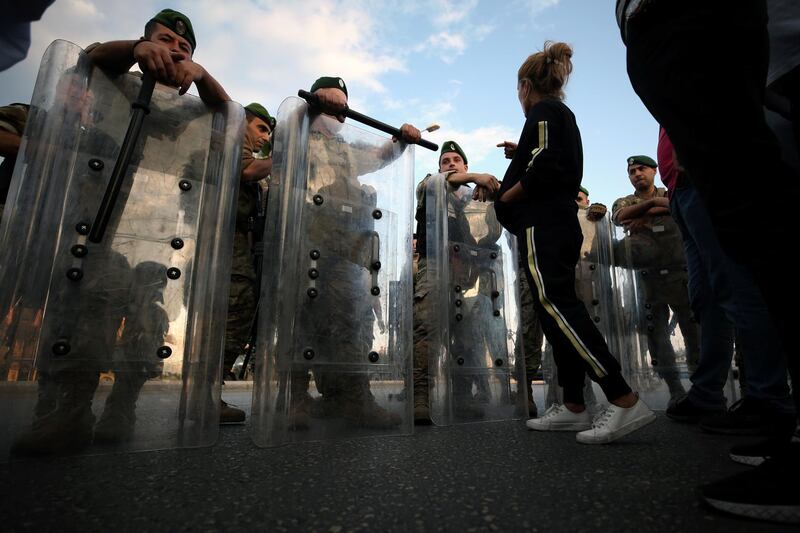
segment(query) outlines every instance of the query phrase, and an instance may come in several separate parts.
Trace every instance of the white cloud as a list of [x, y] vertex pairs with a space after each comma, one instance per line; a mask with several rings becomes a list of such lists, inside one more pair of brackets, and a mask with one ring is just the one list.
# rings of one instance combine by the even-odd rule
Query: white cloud
[[557, 6], [560, 2], [560, 0], [526, 0], [529, 12], [534, 15], [551, 7]]
[[439, 13], [434, 20], [434, 24], [441, 27], [445, 27], [462, 21], [467, 18], [477, 5], [479, 0], [468, 0], [464, 2], [454, 2], [451, 0], [439, 0], [433, 3], [433, 8]]

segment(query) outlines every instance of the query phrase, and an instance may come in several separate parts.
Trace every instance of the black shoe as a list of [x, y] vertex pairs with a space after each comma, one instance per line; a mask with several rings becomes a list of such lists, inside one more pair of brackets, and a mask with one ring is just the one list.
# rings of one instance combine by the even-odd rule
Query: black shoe
[[751, 444], [745, 445], [739, 445], [731, 447], [729, 454], [730, 458], [735, 462], [751, 466], [758, 466], [768, 459], [778, 456], [788, 451], [791, 440], [791, 436], [774, 437]]
[[694, 403], [688, 395], [684, 395], [669, 404], [666, 410], [666, 416], [672, 420], [687, 423], [696, 423], [704, 418], [722, 415], [726, 412], [723, 406], [713, 409], [701, 407]]
[[759, 435], [764, 436], [789, 435], [795, 427], [795, 416], [778, 412], [760, 400], [749, 397], [745, 397], [732, 405], [727, 412], [721, 415], [702, 420], [700, 424], [701, 429], [710, 433], [733, 435]]
[[795, 524], [800, 524], [800, 493], [795, 485], [800, 476], [800, 444], [790, 444], [784, 453], [767, 460], [760, 466], [701, 487], [702, 499], [716, 509], [737, 515], [754, 519]]

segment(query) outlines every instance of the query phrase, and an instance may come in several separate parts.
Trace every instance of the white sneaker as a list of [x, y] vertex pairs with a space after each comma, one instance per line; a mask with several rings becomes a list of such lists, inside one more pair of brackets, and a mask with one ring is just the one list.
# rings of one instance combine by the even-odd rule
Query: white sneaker
[[576, 437], [579, 443], [588, 444], [602, 444], [611, 442], [655, 421], [656, 416], [640, 398], [631, 408], [622, 408], [611, 404], [595, 418], [590, 429], [578, 433]]
[[570, 411], [566, 406], [559, 404], [553, 404], [547, 410], [542, 417], [526, 420], [526, 426], [530, 429], [540, 431], [581, 431], [590, 428], [592, 424], [592, 418], [588, 410], [578, 413]]

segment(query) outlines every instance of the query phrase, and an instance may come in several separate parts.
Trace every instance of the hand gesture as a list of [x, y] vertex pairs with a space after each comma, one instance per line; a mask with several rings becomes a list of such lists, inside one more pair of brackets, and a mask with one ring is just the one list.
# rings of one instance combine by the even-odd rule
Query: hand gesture
[[495, 146], [504, 148], [504, 154], [506, 159], [512, 159], [516, 150], [518, 145], [516, 143], [509, 141], [503, 141]]
[[604, 217], [607, 212], [607, 207], [603, 204], [599, 203], [595, 203], [590, 205], [587, 211], [587, 220], [592, 222], [596, 222], [600, 220]]

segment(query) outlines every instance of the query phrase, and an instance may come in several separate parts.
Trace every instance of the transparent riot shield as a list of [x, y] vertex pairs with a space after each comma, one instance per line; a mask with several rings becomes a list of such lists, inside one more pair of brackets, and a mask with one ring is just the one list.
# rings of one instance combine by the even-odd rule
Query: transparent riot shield
[[411, 386], [411, 315], [412, 257], [411, 228], [413, 149], [329, 116], [311, 113], [305, 101], [290, 97], [279, 107], [272, 179], [267, 216], [264, 262], [252, 415], [253, 440], [260, 446], [274, 446], [288, 442], [362, 436], [410, 434], [412, 428], [411, 405], [400, 393]]
[[688, 387], [688, 377], [699, 359], [699, 328], [692, 315], [688, 295], [688, 276], [679, 228], [670, 216], [653, 217], [650, 223], [632, 230], [617, 226], [614, 231], [614, 258], [617, 282], [621, 289], [618, 293], [625, 329], [619, 337], [623, 374], [652, 408], [662, 409], [666, 407], [670, 399], [683, 394]]
[[472, 200], [472, 189], [464, 187], [454, 190], [447, 185], [444, 173], [431, 177], [426, 189], [426, 224], [427, 280], [432, 292], [426, 304], [433, 307], [429, 315], [434, 323], [427, 326], [431, 336], [428, 358], [431, 419], [438, 425], [480, 421], [521, 418], [527, 410], [527, 390], [524, 384], [524, 358], [521, 347], [519, 297], [517, 273], [516, 240], [497, 223], [493, 205]]
[[[156, 85], [137, 141], [128, 144], [132, 154], [115, 202], [103, 204], [112, 170], [116, 165], [142, 81], [135, 75], [109, 76], [93, 65], [77, 45], [56, 40], [44, 55], [2, 222], [0, 253], [1, 366], [0, 397], [3, 412], [0, 448], [4, 454], [94, 453], [211, 445], [215, 441], [218, 427], [220, 368], [227, 300], [227, 288], [244, 116], [240, 106], [230, 103], [212, 111], [196, 97], [178, 95], [175, 89]], [[101, 205], [108, 205], [110, 215], [101, 238], [92, 240], [91, 229]]]
[[[619, 340], [624, 331], [622, 323], [623, 316], [618, 305], [616, 278], [613, 274], [613, 227], [610, 221], [610, 213], [596, 221], [588, 220], [586, 209], [579, 209], [577, 214], [583, 236], [579, 262], [576, 266], [576, 294], [584, 304], [590, 316], [606, 341], [612, 354], [619, 358], [622, 349]], [[543, 353], [543, 378], [545, 382], [545, 406], [549, 407], [552, 403], [563, 403], [563, 393], [558, 384], [557, 370], [552, 357], [552, 350], [548, 344]], [[585, 379], [584, 396], [587, 407], [591, 410], [598, 410], [605, 405], [606, 401], [599, 387], [587, 375]]]

